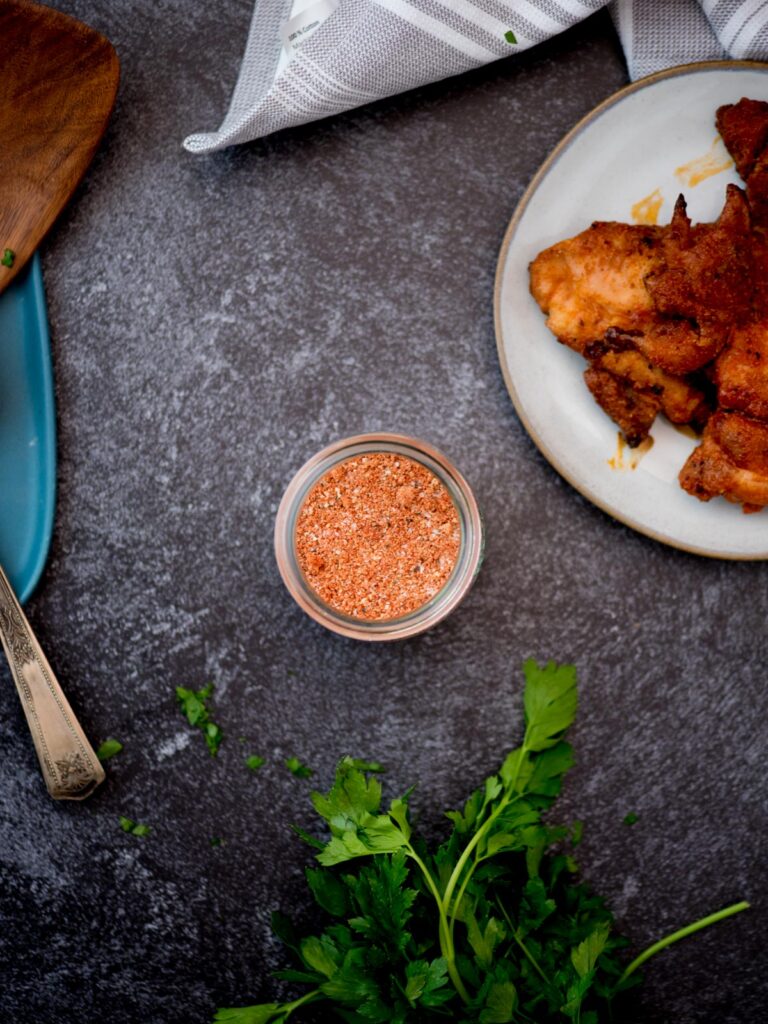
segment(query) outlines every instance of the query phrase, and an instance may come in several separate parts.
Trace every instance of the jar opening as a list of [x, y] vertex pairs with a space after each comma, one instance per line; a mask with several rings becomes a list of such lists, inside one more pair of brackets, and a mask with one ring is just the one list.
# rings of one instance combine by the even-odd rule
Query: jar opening
[[295, 558], [306, 583], [326, 606], [354, 620], [367, 622], [400, 620], [429, 604], [447, 584], [458, 563], [462, 537], [460, 514], [446, 486], [434, 472], [417, 459], [381, 449], [343, 458], [330, 467], [308, 490], [297, 512], [293, 536]]

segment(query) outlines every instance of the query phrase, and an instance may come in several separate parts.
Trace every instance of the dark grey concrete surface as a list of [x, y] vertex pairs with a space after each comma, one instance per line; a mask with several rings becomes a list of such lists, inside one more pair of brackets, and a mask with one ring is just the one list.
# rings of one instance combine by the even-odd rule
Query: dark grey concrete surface
[[[415, 805], [428, 829], [492, 769], [521, 734], [521, 661], [528, 656], [578, 664], [582, 706], [574, 733], [578, 762], [567, 783], [560, 815], [584, 819], [583, 871], [613, 907], [634, 947], [740, 897], [755, 909], [668, 952], [648, 969], [640, 1020], [681, 1024], [753, 1024], [766, 1019], [765, 886], [768, 565], [710, 561], [667, 549], [617, 524], [577, 495], [543, 460], [517, 420], [498, 368], [492, 321], [492, 290], [497, 252], [514, 205], [541, 160], [574, 122], [625, 81], [624, 59], [604, 13], [542, 47], [472, 74], [206, 159], [185, 154], [179, 142], [190, 131], [218, 124], [234, 80], [250, 15], [251, 2], [68, 0], [61, 6], [111, 36], [122, 60], [123, 77], [115, 116], [90, 174], [43, 249], [58, 399], [59, 493], [53, 552], [29, 614], [90, 736], [124, 741], [103, 788], [83, 805], [55, 805], [44, 792], [27, 730], [5, 667], [0, 670], [0, 1017], [18, 1024], [207, 1022], [214, 1007], [268, 998], [283, 954], [268, 932], [270, 910], [306, 906], [302, 872], [309, 855], [287, 826], [311, 821], [307, 783], [289, 776], [280, 759], [295, 754], [315, 768], [318, 785], [329, 784], [336, 757], [347, 752], [385, 761], [392, 793], [418, 782]], [[487, 561], [466, 604], [431, 634], [394, 646], [367, 646], [331, 636], [302, 615], [282, 586], [273, 561], [271, 536], [276, 505], [290, 476], [321, 444], [375, 427], [423, 436], [451, 455], [475, 487], [487, 524]], [[173, 687], [216, 683], [216, 717], [227, 734], [218, 759], [212, 760], [175, 708]], [[153, 826], [143, 841], [119, 831], [121, 813]], [[269, 762], [256, 776], [243, 768], [243, 752], [260, 752]], [[628, 810], [640, 815], [633, 829], [621, 824]]]

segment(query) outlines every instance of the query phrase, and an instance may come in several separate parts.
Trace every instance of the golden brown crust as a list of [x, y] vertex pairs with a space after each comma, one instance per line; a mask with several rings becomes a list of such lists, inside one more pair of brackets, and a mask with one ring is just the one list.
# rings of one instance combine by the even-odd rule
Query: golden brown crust
[[733, 158], [738, 172], [743, 180], [747, 181], [755, 166], [757, 159], [768, 144], [768, 103], [742, 98], [738, 103], [721, 106], [716, 113], [716, 126], [729, 152]]
[[717, 127], [729, 152], [733, 158], [738, 172], [747, 185], [747, 194], [751, 208], [754, 223], [760, 227], [768, 226], [768, 119], [768, 103], [742, 98], [737, 104], [727, 105], [718, 109], [716, 117]]
[[747, 319], [751, 313], [754, 283], [750, 210], [745, 193], [735, 185], [728, 185], [724, 207], [716, 223], [690, 226], [682, 195], [678, 200], [673, 221], [662, 242], [660, 265], [646, 279], [645, 283], [656, 310], [665, 317], [684, 318], [697, 327], [700, 334], [701, 365], [713, 358], [725, 343], [731, 326]]
[[547, 324], [561, 342], [581, 353], [587, 345], [603, 338], [608, 329], [635, 330], [642, 319], [653, 315], [653, 307], [643, 280], [656, 267], [663, 229], [609, 222], [595, 222], [587, 230], [572, 238], [558, 243], [541, 252], [530, 266], [531, 292], [544, 313], [548, 315]]
[[647, 436], [657, 414], [661, 407], [661, 403], [657, 396], [635, 390], [627, 380], [605, 369], [591, 365], [584, 371], [584, 378], [587, 386], [598, 404], [621, 429], [630, 447], [637, 447]]
[[721, 496], [732, 502], [748, 505], [745, 511], [753, 511], [768, 504], [768, 423], [737, 413], [718, 412], [709, 420], [701, 445], [691, 454], [680, 473], [679, 478], [682, 487], [702, 501]]
[[[663, 412], [671, 422], [678, 424], [693, 424], [702, 428], [711, 411], [704, 391], [687, 378], [669, 374], [649, 361], [641, 352], [630, 347], [609, 346], [603, 343], [586, 349], [593, 369], [606, 372], [621, 380], [625, 388], [631, 388], [635, 395], [643, 396], [652, 401], [657, 411]], [[644, 440], [653, 421], [652, 417], [642, 434], [635, 426], [631, 436], [625, 431], [628, 443], [633, 447]], [[624, 426], [611, 410], [598, 396], [594, 389], [589, 387], [598, 402], [624, 431]], [[616, 402], [611, 402], [612, 407], [619, 408]]]
[[762, 319], [746, 325], [734, 331], [730, 346], [717, 359], [714, 378], [718, 391], [718, 402], [722, 409], [743, 412], [754, 418], [768, 420], [768, 320]]

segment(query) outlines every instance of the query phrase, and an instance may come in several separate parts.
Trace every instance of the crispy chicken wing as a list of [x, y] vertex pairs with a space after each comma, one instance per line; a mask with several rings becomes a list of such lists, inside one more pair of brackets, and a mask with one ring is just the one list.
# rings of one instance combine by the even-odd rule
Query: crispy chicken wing
[[745, 504], [744, 511], [756, 511], [768, 504], [768, 423], [741, 414], [718, 411], [711, 418], [705, 430], [701, 445], [690, 455], [679, 475], [681, 486], [703, 502], [720, 495], [732, 502]]

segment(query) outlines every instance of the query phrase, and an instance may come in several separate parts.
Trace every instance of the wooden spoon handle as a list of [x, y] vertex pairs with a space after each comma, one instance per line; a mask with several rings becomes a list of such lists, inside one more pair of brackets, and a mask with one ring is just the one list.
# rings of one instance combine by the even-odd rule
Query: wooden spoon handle
[[105, 779], [104, 770], [76, 718], [29, 624], [4, 572], [0, 566], [0, 636], [30, 729], [48, 791], [54, 799], [84, 799]]

